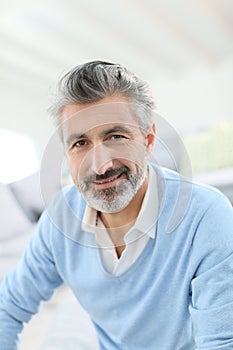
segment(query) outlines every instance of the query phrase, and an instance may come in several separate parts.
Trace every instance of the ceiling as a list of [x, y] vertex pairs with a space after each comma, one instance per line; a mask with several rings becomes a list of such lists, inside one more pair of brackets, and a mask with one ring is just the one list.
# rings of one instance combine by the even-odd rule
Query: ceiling
[[18, 1], [0, 0], [0, 80], [6, 84], [18, 83], [22, 89], [27, 89], [29, 93], [35, 91], [42, 90], [55, 82], [58, 76], [71, 67], [81, 62], [98, 58], [112, 61], [124, 64], [146, 79], [157, 81], [163, 78], [169, 79], [183, 76], [199, 67], [216, 66], [233, 55], [233, 0], [120, 0], [116, 1], [108, 0], [45, 0], [38, 1], [24, 0]]

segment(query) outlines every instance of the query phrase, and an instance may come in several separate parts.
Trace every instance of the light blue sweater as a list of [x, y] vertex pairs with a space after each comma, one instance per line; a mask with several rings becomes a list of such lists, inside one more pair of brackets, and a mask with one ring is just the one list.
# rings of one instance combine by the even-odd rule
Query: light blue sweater
[[81, 232], [81, 221], [85, 208], [85, 204], [75, 187], [69, 187], [64, 192], [59, 194], [47, 212], [42, 215], [36, 232], [19, 266], [8, 275], [1, 287], [0, 318], [0, 350], [17, 350], [17, 335], [22, 329], [22, 322], [28, 322], [33, 314], [37, 312], [40, 301], [49, 299], [55, 289], [64, 282], [68, 284], [83, 307], [88, 311], [96, 329], [101, 350], [152, 350], [233, 349], [233, 212], [229, 203], [223, 195], [209, 187], [193, 184], [191, 189], [189, 182], [179, 178], [176, 173], [166, 170], [161, 171], [157, 169], [159, 175], [160, 201], [160, 213], [157, 224], [155, 239], [150, 239], [142, 254], [128, 270], [119, 276], [114, 276], [104, 271], [93, 233]]

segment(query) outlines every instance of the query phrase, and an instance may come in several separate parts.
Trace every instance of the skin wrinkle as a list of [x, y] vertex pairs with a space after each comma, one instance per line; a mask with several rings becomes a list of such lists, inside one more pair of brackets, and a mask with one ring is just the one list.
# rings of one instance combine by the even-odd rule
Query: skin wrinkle
[[[100, 137], [103, 138], [112, 133], [122, 132], [127, 133], [131, 136], [133, 136], [133, 133], [131, 133], [130, 129], [126, 128], [127, 127], [117, 126], [118, 125], [114, 126], [108, 130], [107, 131], [103, 131]], [[87, 134], [85, 133], [76, 134], [74, 133], [69, 136], [65, 143], [66, 143], [67, 147], [69, 147], [74, 143], [80, 139], [84, 139], [88, 138]]]
[[[100, 212], [101, 219], [109, 232], [118, 228], [115, 240], [119, 241], [125, 232], [124, 227], [130, 228], [137, 217], [143, 199], [146, 191], [148, 182], [147, 175], [148, 157], [154, 146], [155, 134], [155, 128], [153, 124], [146, 132], [142, 130], [132, 110], [132, 103], [125, 102], [124, 96], [118, 96], [116, 97], [108, 97], [98, 102], [87, 105], [72, 104], [64, 107], [62, 118], [62, 129], [66, 154], [73, 181], [90, 207], [94, 208]], [[115, 171], [123, 174], [115, 182], [113, 187], [111, 184], [106, 183], [106, 189], [104, 185], [95, 183], [95, 179], [105, 179], [115, 175]]]

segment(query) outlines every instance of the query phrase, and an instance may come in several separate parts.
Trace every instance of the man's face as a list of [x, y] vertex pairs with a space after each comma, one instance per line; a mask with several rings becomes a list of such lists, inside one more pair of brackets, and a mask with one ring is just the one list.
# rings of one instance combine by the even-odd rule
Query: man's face
[[123, 97], [107, 97], [99, 102], [81, 105], [79, 104], [68, 105], [63, 109], [62, 116], [62, 131], [64, 144], [72, 178], [77, 187], [88, 204], [97, 210], [104, 212], [116, 212], [121, 210], [128, 205], [145, 181], [147, 172], [147, 157], [153, 147], [154, 141], [154, 135], [152, 129], [144, 135], [139, 127], [128, 102]]

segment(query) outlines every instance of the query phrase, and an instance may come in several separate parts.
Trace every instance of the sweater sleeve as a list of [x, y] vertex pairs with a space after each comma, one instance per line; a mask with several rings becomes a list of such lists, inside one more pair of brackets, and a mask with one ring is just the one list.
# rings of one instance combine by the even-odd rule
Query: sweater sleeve
[[190, 311], [193, 322], [196, 349], [201, 350], [212, 350], [216, 349], [227, 350], [233, 349], [233, 210], [226, 198], [218, 194], [212, 204], [203, 216], [201, 221], [198, 226], [193, 243], [193, 263], [196, 269], [191, 285], [192, 304], [190, 308]]
[[50, 244], [51, 226], [48, 216], [44, 212], [38, 225], [38, 228], [18, 266], [10, 273], [6, 276], [1, 285], [0, 292], [0, 350], [13, 350], [18, 349], [19, 339], [19, 334], [23, 328], [23, 323], [29, 321], [33, 314], [37, 313], [41, 301], [49, 299], [57, 287], [63, 283], [56, 269]]

